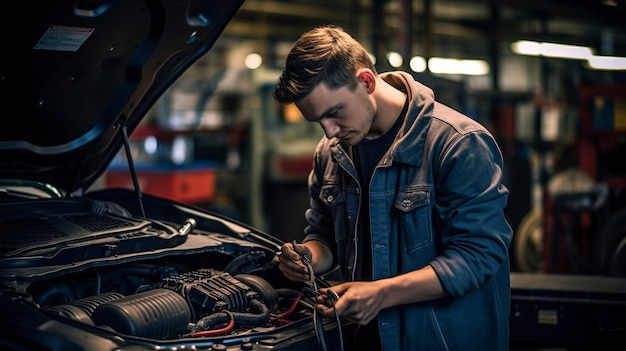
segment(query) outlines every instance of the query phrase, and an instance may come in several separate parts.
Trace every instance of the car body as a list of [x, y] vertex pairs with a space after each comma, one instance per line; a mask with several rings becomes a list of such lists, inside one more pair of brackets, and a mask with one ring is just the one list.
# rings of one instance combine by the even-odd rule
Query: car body
[[[129, 137], [150, 109], [179, 76], [210, 49], [243, 1], [228, 0], [59, 0], [21, 2], [3, 4], [0, 92], [6, 128], [0, 129], [0, 348], [10, 350], [121, 350], [194, 349], [231, 350], [286, 349], [316, 350], [322, 347], [337, 349], [341, 342], [340, 320], [315, 318], [313, 288], [287, 280], [277, 268], [277, 253], [282, 242], [273, 236], [232, 219], [194, 205], [142, 193], [137, 183], [134, 190], [121, 188], [90, 190], [117, 154], [127, 146]], [[327, 285], [325, 279], [317, 277], [317, 286]]]

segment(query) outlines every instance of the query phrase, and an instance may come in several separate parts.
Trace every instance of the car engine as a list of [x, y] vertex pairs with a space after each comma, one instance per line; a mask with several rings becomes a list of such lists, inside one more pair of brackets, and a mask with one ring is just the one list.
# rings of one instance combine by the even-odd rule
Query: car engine
[[108, 200], [80, 198], [44, 201], [38, 199], [36, 209], [31, 201], [25, 201], [0, 207], [0, 229], [3, 233], [0, 245], [0, 296], [28, 303], [51, 318], [63, 319], [126, 336], [156, 340], [204, 339], [262, 335], [310, 318], [313, 314], [315, 293], [305, 284], [288, 281], [277, 268], [276, 252], [279, 246], [250, 229], [217, 216], [156, 198], [145, 202], [152, 216], [148, 219]]
[[[182, 337], [203, 337], [265, 330], [279, 327], [310, 315], [312, 304], [305, 302], [305, 293], [294, 289], [275, 289], [265, 278], [250, 274], [231, 275], [227, 272], [210, 268], [205, 268], [165, 277], [156, 282], [150, 282], [150, 276], [159, 271], [163, 273], [174, 271], [172, 267], [153, 267], [144, 265], [134, 268], [135, 272], [143, 271], [147, 273], [143, 278], [139, 276], [132, 277], [128, 270], [108, 272], [108, 291], [76, 299], [77, 295], [81, 295], [97, 286], [86, 286], [76, 289], [86, 282], [74, 281], [44, 284], [40, 287], [33, 287], [34, 299], [44, 311], [93, 325], [110, 328], [122, 334], [164, 340]], [[130, 290], [135, 290], [129, 294], [122, 293]]]

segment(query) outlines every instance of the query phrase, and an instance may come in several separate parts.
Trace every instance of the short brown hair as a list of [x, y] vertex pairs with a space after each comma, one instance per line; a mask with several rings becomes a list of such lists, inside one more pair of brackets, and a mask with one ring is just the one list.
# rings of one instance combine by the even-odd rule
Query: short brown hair
[[376, 74], [372, 60], [363, 46], [340, 27], [331, 25], [315, 28], [305, 33], [296, 41], [287, 57], [285, 67], [275, 87], [273, 95], [276, 100], [281, 103], [292, 103], [308, 95], [319, 83], [324, 82], [331, 89], [337, 89], [345, 85], [352, 90], [356, 88], [357, 83], [355, 72], [360, 68], [369, 68]]

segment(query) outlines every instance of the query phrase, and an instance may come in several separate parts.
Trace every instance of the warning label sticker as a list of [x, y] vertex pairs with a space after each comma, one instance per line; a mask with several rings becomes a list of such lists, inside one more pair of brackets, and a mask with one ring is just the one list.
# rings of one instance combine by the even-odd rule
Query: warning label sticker
[[77, 51], [80, 47], [94, 31], [94, 28], [51, 25], [43, 35], [33, 49], [60, 51]]

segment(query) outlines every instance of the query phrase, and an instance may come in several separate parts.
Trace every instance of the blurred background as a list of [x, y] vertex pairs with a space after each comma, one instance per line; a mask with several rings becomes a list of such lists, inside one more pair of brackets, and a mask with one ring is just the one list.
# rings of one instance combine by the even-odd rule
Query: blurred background
[[[323, 133], [318, 125], [305, 122], [294, 106], [279, 107], [270, 95], [292, 43], [306, 30], [325, 24], [339, 24], [367, 47], [379, 71], [406, 70], [434, 90], [436, 99], [483, 123], [496, 136], [505, 158], [505, 183], [511, 190], [506, 214], [516, 234], [511, 249], [512, 271], [611, 275], [626, 276], [626, 167], [622, 153], [626, 151], [626, 4], [624, 0], [316, 0], [246, 0], [213, 49], [178, 80], [130, 137], [142, 191], [211, 209], [248, 223], [285, 240], [301, 239], [308, 200], [306, 184], [314, 147]], [[132, 186], [123, 153], [113, 161], [102, 181], [105, 186]]]

